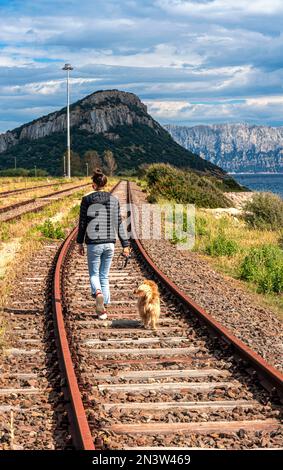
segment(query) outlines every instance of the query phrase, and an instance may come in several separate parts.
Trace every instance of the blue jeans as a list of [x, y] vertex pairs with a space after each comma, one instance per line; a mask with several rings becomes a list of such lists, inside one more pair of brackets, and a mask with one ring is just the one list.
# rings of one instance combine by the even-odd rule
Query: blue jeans
[[109, 277], [109, 273], [114, 253], [114, 243], [105, 243], [103, 244], [95, 244], [87, 245], [87, 253], [88, 265], [90, 280], [92, 294], [96, 295], [95, 294], [97, 290], [101, 290], [103, 294], [104, 300], [104, 304], [109, 304], [110, 302]]

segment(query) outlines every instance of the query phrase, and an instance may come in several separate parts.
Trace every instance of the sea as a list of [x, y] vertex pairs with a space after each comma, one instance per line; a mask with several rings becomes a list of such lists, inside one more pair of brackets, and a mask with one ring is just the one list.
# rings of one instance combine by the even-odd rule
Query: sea
[[283, 173], [279, 174], [230, 174], [235, 179], [242, 185], [252, 190], [268, 192], [272, 192], [278, 194], [283, 198]]

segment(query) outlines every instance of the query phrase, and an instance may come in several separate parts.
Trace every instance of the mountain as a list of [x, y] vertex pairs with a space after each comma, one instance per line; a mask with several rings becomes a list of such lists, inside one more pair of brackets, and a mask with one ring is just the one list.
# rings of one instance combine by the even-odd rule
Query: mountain
[[244, 124], [225, 124], [221, 125], [215, 125], [187, 127], [174, 125], [168, 125], [164, 126], [175, 140], [177, 142], [185, 148], [200, 155], [208, 161], [220, 166], [228, 172], [249, 172], [253, 173], [266, 172], [274, 173], [283, 172], [283, 127], [275, 127], [259, 126]]
[[[101, 155], [108, 149], [113, 151], [120, 172], [133, 170], [143, 163], [163, 162], [205, 173], [214, 175], [222, 179], [229, 178], [225, 172], [212, 163], [208, 162], [177, 144], [166, 130], [157, 123], [147, 112], [147, 108], [136, 95], [116, 90], [96, 92], [71, 105], [70, 110], [72, 151], [77, 153], [75, 166], [78, 173], [85, 173], [84, 155], [87, 150], [95, 150]], [[55, 175], [62, 174], [63, 155], [66, 149], [66, 107], [61, 110], [35, 120], [18, 128], [0, 135], [0, 169], [12, 167], [16, 155], [18, 167], [32, 168], [36, 166], [46, 170]]]

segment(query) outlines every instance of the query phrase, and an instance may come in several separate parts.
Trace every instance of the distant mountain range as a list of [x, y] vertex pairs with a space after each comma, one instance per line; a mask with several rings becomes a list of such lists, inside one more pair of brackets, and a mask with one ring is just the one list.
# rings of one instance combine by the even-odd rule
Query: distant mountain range
[[[136, 170], [142, 164], [157, 162], [166, 162], [171, 164], [207, 174], [214, 175], [222, 179], [229, 179], [228, 175], [220, 168], [179, 145], [174, 141], [168, 132], [147, 113], [147, 108], [136, 95], [116, 90], [97, 91], [70, 106], [71, 136], [72, 151], [76, 153], [74, 162], [77, 174], [85, 174], [85, 153], [90, 150], [96, 150], [101, 156], [105, 150], [112, 150], [120, 172]], [[66, 149], [66, 107], [43, 117], [0, 135], [0, 169], [12, 168], [16, 155], [18, 167], [32, 168], [36, 165], [54, 175], [62, 174], [63, 160], [63, 155]]]
[[191, 127], [172, 125], [164, 125], [165, 129], [171, 134], [175, 141], [190, 151], [196, 153], [206, 160], [211, 162], [221, 167], [228, 172], [242, 173], [243, 172], [258, 173], [262, 172], [273, 173], [279, 173], [283, 172], [283, 127], [275, 127], [259, 126], [244, 124], [224, 124], [222, 125], [202, 125]]

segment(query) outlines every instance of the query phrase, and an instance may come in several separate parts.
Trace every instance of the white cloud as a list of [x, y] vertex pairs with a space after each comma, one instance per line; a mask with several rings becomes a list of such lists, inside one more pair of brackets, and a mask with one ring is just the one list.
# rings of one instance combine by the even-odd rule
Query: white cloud
[[263, 15], [274, 14], [283, 12], [283, 5], [281, 0], [239, 0], [235, 1], [227, 0], [215, 0], [204, 2], [197, 2], [188, 0], [157, 0], [156, 3], [159, 7], [172, 14], [175, 14], [192, 16], [196, 15], [203, 16], [213, 15], [215, 17], [222, 17], [228, 15], [241, 14], [245, 16], [252, 14], [258, 14]]
[[249, 122], [260, 123], [260, 113], [264, 113], [268, 124], [274, 118], [280, 120], [283, 110], [283, 97], [274, 96], [267, 99], [263, 96], [256, 99], [249, 98], [245, 100], [237, 101], [230, 100], [214, 102], [196, 103], [185, 101], [146, 101], [149, 111], [155, 118], [163, 123], [172, 122], [181, 122], [189, 125], [210, 123], [217, 122], [234, 122], [245, 121]]
[[203, 121], [209, 119], [221, 116], [223, 118], [231, 117], [233, 110], [233, 105], [226, 103], [211, 104], [209, 103], [194, 103], [183, 101], [147, 101], [149, 112], [158, 120], [159, 118], [162, 122], [171, 121], [188, 121], [199, 120]]
[[[17, 93], [22, 93], [37, 94], [46, 95], [57, 94], [61, 89], [66, 87], [66, 79], [62, 77], [62, 79], [46, 81], [47, 82], [38, 82], [30, 83], [23, 85], [8, 86], [3, 88], [2, 92], [12, 93], [16, 92]], [[89, 84], [96, 83], [100, 79], [92, 78], [70, 78], [70, 85], [79, 86], [85, 84]]]
[[150, 100], [146, 100], [145, 103], [148, 107], [149, 113], [154, 115], [156, 118], [169, 119], [173, 118], [177, 118], [180, 113], [190, 109], [191, 105], [188, 101], [162, 101]]
[[276, 105], [283, 105], [283, 96], [265, 96], [267, 97], [249, 98], [246, 101], [248, 105], [253, 106], [266, 106], [275, 104]]

